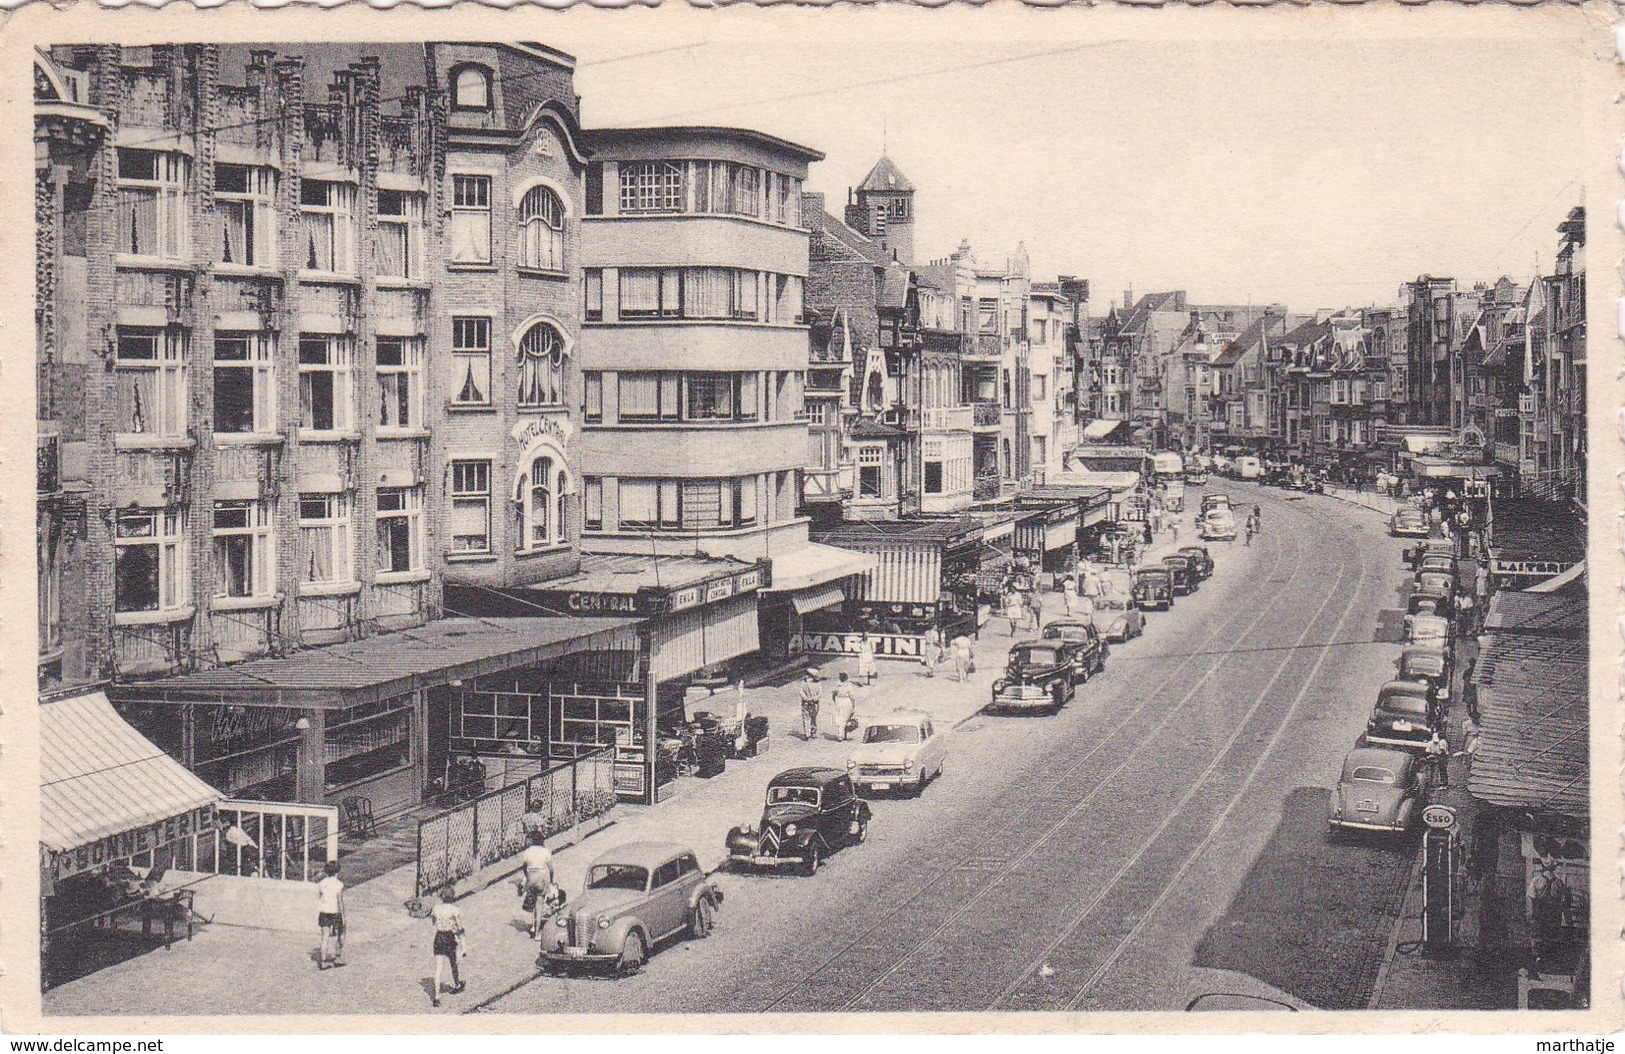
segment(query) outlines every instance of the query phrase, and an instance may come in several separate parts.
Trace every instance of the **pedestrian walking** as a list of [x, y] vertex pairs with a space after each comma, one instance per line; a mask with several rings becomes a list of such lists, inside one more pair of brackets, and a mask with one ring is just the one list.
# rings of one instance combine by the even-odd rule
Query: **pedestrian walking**
[[859, 678], [865, 679], [867, 684], [873, 685], [878, 675], [875, 644], [867, 632], [863, 632], [860, 636], [857, 655], [857, 674]]
[[1035, 587], [1026, 595], [1026, 604], [1031, 620], [1033, 630], [1038, 630], [1042, 624], [1042, 593]]
[[1438, 776], [1440, 789], [1449, 789], [1449, 766], [1450, 752], [1447, 742], [1440, 731], [1435, 730], [1425, 748], [1425, 760], [1433, 767]]
[[1151, 524], [1149, 520], [1144, 521], [1143, 537], [1143, 541], [1146, 548], [1151, 547], [1154, 543], [1154, 538]]
[[1489, 570], [1486, 562], [1480, 561], [1475, 572], [1475, 594], [1481, 605], [1487, 599], [1489, 590]]
[[545, 846], [545, 832], [537, 830], [529, 834], [530, 844], [521, 855], [522, 874], [520, 881], [523, 908], [531, 917], [529, 933], [532, 940], [539, 940], [543, 924], [555, 898], [556, 885], [551, 851]]
[[460, 974], [459, 958], [463, 951], [464, 927], [461, 910], [451, 901], [455, 889], [448, 883], [439, 892], [440, 900], [431, 911], [430, 916], [434, 929], [433, 946], [433, 1005], [439, 1006], [443, 985], [443, 971], [449, 968], [452, 982], [450, 993], [459, 994], [467, 987]]
[[528, 802], [526, 811], [521, 817], [521, 825], [528, 841], [536, 834], [541, 833], [545, 838], [549, 819], [547, 811], [546, 802], [538, 798]]
[[1018, 593], [1011, 589], [1006, 595], [1004, 601], [1004, 613], [1010, 625], [1010, 636], [1016, 636], [1021, 622], [1024, 617], [1024, 608]]
[[1069, 614], [1078, 593], [1078, 585], [1074, 576], [1068, 575], [1062, 579], [1061, 589], [1063, 596], [1063, 604]]
[[849, 725], [855, 723], [855, 701], [854, 686], [846, 673], [842, 671], [832, 693], [832, 700], [834, 708], [833, 728], [829, 738], [847, 741], [849, 733]]
[[340, 865], [337, 860], [327, 862], [324, 876], [316, 885], [318, 901], [318, 926], [321, 936], [319, 952], [319, 970], [343, 966], [343, 951], [345, 927], [344, 906], [344, 884], [339, 877]]
[[1465, 589], [1458, 592], [1456, 600], [1457, 626], [1457, 634], [1462, 637], [1470, 637], [1476, 635], [1476, 622], [1478, 614], [1473, 593]]
[[974, 672], [973, 644], [962, 632], [952, 640], [951, 644], [958, 682], [962, 683], [966, 681], [970, 673]]
[[808, 742], [817, 736], [817, 727], [822, 693], [818, 683], [819, 670], [809, 667], [805, 672], [798, 691], [801, 708], [803, 739]]
[[935, 677], [935, 668], [940, 662], [942, 658], [941, 634], [935, 626], [928, 626], [922, 636], [922, 651], [925, 662], [925, 677]]

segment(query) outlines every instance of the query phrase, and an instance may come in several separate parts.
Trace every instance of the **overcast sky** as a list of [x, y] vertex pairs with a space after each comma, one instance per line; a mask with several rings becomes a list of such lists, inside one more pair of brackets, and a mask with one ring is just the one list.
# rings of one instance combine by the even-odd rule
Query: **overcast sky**
[[1473, 282], [1550, 266], [1558, 222], [1581, 201], [1579, 76], [1572, 47], [1540, 39], [1458, 41], [1234, 40], [1164, 43], [1097, 39], [1088, 22], [1043, 16], [1017, 39], [992, 40], [962, 19], [946, 32], [918, 20], [906, 32], [863, 10], [840, 18], [801, 21], [793, 33], [672, 31], [605, 36], [602, 25], [568, 21], [542, 40], [575, 53], [586, 125], [729, 124], [770, 132], [825, 152], [809, 183], [838, 206], [883, 148], [917, 187], [917, 254], [937, 258], [967, 237], [978, 254], [998, 256], [1024, 240], [1039, 279], [1067, 272], [1092, 279], [1097, 314], [1126, 290], [1187, 289], [1196, 302], [1284, 302], [1294, 310], [1393, 302], [1399, 282], [1427, 271]]

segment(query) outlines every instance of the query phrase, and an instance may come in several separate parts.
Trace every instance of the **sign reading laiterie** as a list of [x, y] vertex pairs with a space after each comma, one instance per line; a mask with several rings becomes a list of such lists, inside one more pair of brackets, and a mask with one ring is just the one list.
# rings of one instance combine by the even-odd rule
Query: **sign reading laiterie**
[[[821, 655], [857, 655], [862, 634], [805, 632], [791, 635], [789, 650]], [[923, 661], [923, 637], [913, 635], [871, 634], [869, 638], [878, 657]]]
[[1512, 577], [1526, 577], [1549, 578], [1561, 574], [1574, 566], [1575, 561], [1543, 560], [1509, 560], [1495, 559], [1491, 561], [1491, 574]]
[[107, 864], [142, 854], [202, 832], [215, 824], [215, 806], [208, 805], [168, 819], [100, 839], [87, 845], [54, 854], [55, 875], [59, 879], [98, 868]]

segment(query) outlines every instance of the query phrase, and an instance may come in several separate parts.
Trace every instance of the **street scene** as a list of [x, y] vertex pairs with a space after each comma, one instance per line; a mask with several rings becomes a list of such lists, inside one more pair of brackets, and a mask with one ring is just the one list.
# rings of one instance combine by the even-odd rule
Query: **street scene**
[[[906, 49], [894, 90], [858, 78], [865, 54], [827, 42], [742, 63], [825, 63], [837, 86], [666, 116], [699, 96], [639, 102], [705, 42], [621, 55], [587, 40], [551, 43], [57, 45], [35, 50], [40, 999], [46, 1016], [1010, 1013], [1587, 1009], [1591, 1004], [1586, 271], [1584, 186], [1555, 159], [1538, 192], [1469, 208], [1318, 274], [1199, 266], [1186, 245], [1162, 260], [1107, 219], [1055, 235], [1029, 202], [1055, 202], [1019, 179], [996, 209], [954, 170], [936, 133], [889, 116], [922, 77], [957, 100], [976, 92]], [[1300, 119], [1359, 124], [1371, 99]], [[1314, 182], [1280, 176], [1281, 209]], [[956, 135], [985, 128], [968, 101]]]

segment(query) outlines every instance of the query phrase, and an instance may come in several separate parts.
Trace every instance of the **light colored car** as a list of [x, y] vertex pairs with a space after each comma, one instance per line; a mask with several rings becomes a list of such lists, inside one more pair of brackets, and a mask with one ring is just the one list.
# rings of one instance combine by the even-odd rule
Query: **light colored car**
[[1430, 532], [1430, 528], [1427, 518], [1419, 509], [1407, 506], [1397, 509], [1390, 519], [1389, 532], [1396, 537], [1408, 537], [1427, 538]]
[[1145, 617], [1126, 593], [1113, 593], [1095, 598], [1093, 620], [1097, 632], [1109, 643], [1123, 643], [1144, 633]]
[[948, 734], [946, 729], [938, 729], [930, 716], [920, 711], [901, 709], [865, 724], [860, 743], [853, 748], [847, 762], [847, 768], [855, 784], [864, 789], [875, 792], [897, 789], [919, 795], [930, 780], [941, 774], [946, 754]]
[[693, 851], [673, 843], [647, 841], [624, 844], [604, 853], [590, 867], [583, 893], [554, 914], [543, 927], [541, 939], [543, 964], [553, 969], [592, 964], [614, 967], [624, 974], [638, 970], [657, 943], [685, 932], [699, 939], [711, 931], [714, 913], [724, 899], [721, 891], [702, 870]]
[[1347, 829], [1393, 832], [1404, 832], [1413, 825], [1426, 801], [1428, 779], [1418, 757], [1408, 751], [1374, 747], [1361, 747], [1350, 752], [1345, 759], [1337, 787], [1332, 791], [1328, 824], [1331, 835]]
[[1199, 536], [1206, 541], [1220, 540], [1233, 541], [1237, 536], [1237, 527], [1235, 517], [1228, 507], [1214, 507], [1201, 519], [1199, 526]]

